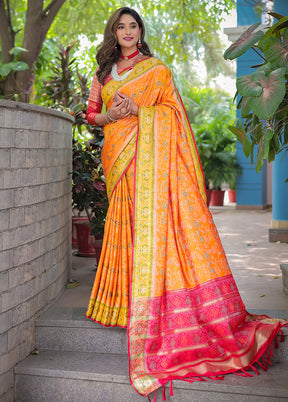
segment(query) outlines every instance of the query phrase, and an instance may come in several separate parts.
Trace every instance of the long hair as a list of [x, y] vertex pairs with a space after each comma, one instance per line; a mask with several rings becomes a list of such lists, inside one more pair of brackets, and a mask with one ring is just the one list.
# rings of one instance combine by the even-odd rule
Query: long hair
[[104, 37], [103, 41], [98, 48], [96, 59], [100, 69], [96, 72], [98, 80], [101, 84], [104, 84], [105, 77], [111, 72], [113, 64], [119, 60], [120, 54], [120, 47], [117, 42], [117, 38], [116, 33], [121, 16], [125, 14], [131, 15], [136, 21], [141, 31], [140, 37], [142, 45], [140, 51], [145, 55], [152, 57], [153, 56], [147, 44], [144, 40], [145, 34], [145, 29], [144, 24], [141, 18], [138, 13], [134, 10], [128, 7], [122, 7], [117, 10], [112, 14], [107, 23], [104, 32]]

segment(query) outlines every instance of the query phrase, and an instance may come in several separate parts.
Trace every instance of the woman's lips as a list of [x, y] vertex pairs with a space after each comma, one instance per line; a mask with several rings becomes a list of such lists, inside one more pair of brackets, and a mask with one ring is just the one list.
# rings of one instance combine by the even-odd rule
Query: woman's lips
[[129, 41], [133, 40], [133, 38], [126, 37], [122, 39]]

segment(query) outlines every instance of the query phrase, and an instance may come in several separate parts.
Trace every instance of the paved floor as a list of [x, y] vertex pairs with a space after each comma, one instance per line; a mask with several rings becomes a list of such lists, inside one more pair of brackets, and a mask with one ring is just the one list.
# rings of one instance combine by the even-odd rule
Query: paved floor
[[[248, 311], [256, 309], [265, 310], [288, 310], [288, 296], [282, 291], [282, 276], [279, 263], [288, 263], [288, 243], [268, 243], [268, 231], [272, 217], [271, 211], [245, 211], [237, 210], [232, 206], [219, 208], [215, 207], [211, 209], [214, 221], [217, 227], [233, 274], [244, 302]], [[79, 286], [72, 289], [66, 289], [56, 303], [62, 306], [83, 307], [87, 305], [95, 274], [95, 259], [79, 257], [74, 255], [70, 277], [80, 282]]]

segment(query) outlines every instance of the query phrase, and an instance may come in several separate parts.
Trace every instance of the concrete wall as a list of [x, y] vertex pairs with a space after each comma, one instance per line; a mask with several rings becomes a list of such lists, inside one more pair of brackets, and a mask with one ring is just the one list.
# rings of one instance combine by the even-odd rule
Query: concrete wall
[[68, 278], [71, 260], [71, 174], [71, 162], [72, 158], [71, 133], [72, 118], [66, 114], [37, 106], [0, 100], [0, 357], [0, 401], [13, 401], [13, 368], [16, 363], [26, 357], [34, 348], [34, 321], [38, 312], [49, 305], [63, 290]]

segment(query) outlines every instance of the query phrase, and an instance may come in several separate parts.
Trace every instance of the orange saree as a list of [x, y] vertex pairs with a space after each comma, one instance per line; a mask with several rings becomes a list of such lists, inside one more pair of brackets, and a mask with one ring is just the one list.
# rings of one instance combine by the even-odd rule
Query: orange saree
[[254, 316], [247, 313], [232, 275], [215, 226], [207, 206], [203, 176], [193, 136], [179, 95], [174, 85], [170, 70], [159, 60], [151, 58], [138, 63], [131, 74], [122, 82], [111, 80], [103, 86], [102, 97], [107, 109], [112, 105], [114, 92], [118, 90], [130, 96], [139, 107], [139, 116], [127, 118], [105, 126], [105, 142], [102, 157], [110, 203], [105, 228], [103, 247], [86, 316], [104, 325], [127, 327], [128, 339], [130, 380], [137, 392], [146, 396], [172, 379], [195, 379], [206, 376], [211, 377], [252, 368], [265, 352], [280, 329], [281, 323], [263, 316]]

